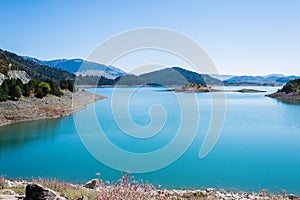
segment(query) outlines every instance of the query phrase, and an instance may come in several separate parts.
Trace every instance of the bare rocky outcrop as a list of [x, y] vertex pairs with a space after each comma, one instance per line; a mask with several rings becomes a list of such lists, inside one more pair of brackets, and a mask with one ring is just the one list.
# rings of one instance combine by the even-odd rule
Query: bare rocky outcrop
[[29, 82], [31, 78], [30, 77], [25, 71], [19, 70], [12, 70], [8, 71], [8, 75], [7, 73], [9, 79], [19, 79], [24, 83], [22, 84], [27, 83]]
[[7, 180], [7, 187], [9, 188], [13, 188], [17, 186], [26, 188], [25, 189], [25, 195], [23, 194], [17, 194], [11, 189], [0, 189], [0, 200], [66, 200], [66, 198], [61, 196], [56, 192], [50, 189], [39, 184], [27, 182], [28, 181], [15, 181]]
[[25, 196], [21, 195], [0, 195], [0, 200], [20, 200], [25, 199]]
[[28, 184], [26, 187], [26, 195], [25, 200], [64, 200], [67, 198], [62, 197], [54, 191], [48, 188], [42, 186], [38, 184]]
[[10, 70], [9, 72], [8, 70], [7, 76], [1, 73], [0, 74], [0, 85], [2, 84], [4, 80], [8, 78], [9, 79], [20, 79], [24, 85], [24, 83], [28, 83], [31, 79], [29, 75], [24, 71], [20, 70]]
[[91, 189], [96, 189], [97, 185], [99, 185], [99, 180], [97, 179], [93, 179], [84, 184], [84, 187]]

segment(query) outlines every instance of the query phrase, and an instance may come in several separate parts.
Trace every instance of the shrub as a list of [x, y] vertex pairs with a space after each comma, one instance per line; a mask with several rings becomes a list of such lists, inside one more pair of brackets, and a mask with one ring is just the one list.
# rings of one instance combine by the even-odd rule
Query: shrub
[[30, 88], [28, 84], [26, 83], [25, 83], [22, 88], [22, 95], [27, 97], [30, 96]]
[[50, 92], [51, 88], [49, 84], [45, 82], [41, 82], [38, 86], [38, 88], [42, 88], [41, 89], [46, 96], [49, 92]]
[[72, 92], [74, 92], [74, 81], [70, 80], [63, 80], [61, 81], [60, 82], [60, 88], [62, 89], [66, 89]]
[[37, 88], [35, 92], [35, 97], [40, 98], [42, 98], [46, 96], [46, 93], [45, 95], [42, 89], [43, 88]]
[[13, 88], [11, 98], [14, 100], [19, 100], [22, 95], [22, 89], [17, 85]]
[[50, 79], [49, 78], [46, 82], [50, 85], [51, 91], [50, 89], [50, 94], [58, 96], [62, 96], [63, 94], [60, 90], [60, 89], [58, 85], [54, 80]]
[[8, 94], [9, 92], [8, 79], [5, 79], [2, 84], [1, 87], [3, 90], [3, 94], [9, 95]]
[[[22, 95], [27, 97], [30, 96], [30, 93], [33, 92], [37, 98], [42, 98], [48, 95], [49, 96], [54, 95], [58, 96], [62, 96], [63, 94], [60, 89], [57, 83], [53, 80], [49, 79], [45, 82], [41, 82], [40, 78], [35, 77], [28, 82], [23, 84], [21, 80], [20, 79], [14, 80], [16, 79], [5, 79], [2, 84], [0, 88], [1, 88], [0, 93], [0, 101], [6, 101], [7, 99], [18, 100]], [[72, 80], [66, 80], [63, 85], [64, 86], [69, 90], [73, 92], [73, 88], [74, 84]]]
[[7, 94], [5, 94], [1, 86], [0, 88], [0, 101], [6, 101], [8, 98]]
[[32, 90], [36, 89], [36, 88], [41, 81], [36, 77], [35, 77], [28, 82], [28, 83], [30, 90]]
[[18, 78], [16, 81], [16, 85], [17, 85], [21, 88], [22, 88], [23, 84], [22, 80]]

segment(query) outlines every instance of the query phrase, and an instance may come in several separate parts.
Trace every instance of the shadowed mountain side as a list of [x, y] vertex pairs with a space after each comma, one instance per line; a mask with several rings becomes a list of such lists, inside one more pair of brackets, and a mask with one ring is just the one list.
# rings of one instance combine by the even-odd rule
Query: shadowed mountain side
[[187, 82], [193, 82], [197, 84], [208, 85], [222, 85], [223, 83], [222, 81], [218, 80], [207, 75], [200, 74], [177, 67], [173, 67], [171, 68], [167, 68], [160, 70], [147, 73], [139, 75], [140, 76], [132, 75], [128, 74], [122, 77], [115, 79], [115, 84], [120, 85], [163, 85], [168, 86], [177, 85], [182, 85], [186, 83]]
[[79, 75], [86, 76], [102, 76], [109, 79], [114, 79], [120, 76], [126, 75], [124, 74], [126, 73], [122, 70], [112, 66], [108, 66], [94, 62], [88, 61], [81, 59], [78, 58], [74, 59], [59, 59], [46, 61], [37, 59], [36, 58], [28, 57], [24, 56], [25, 59], [33, 61], [42, 65], [46, 65], [51, 67], [68, 71], [68, 72], [76, 74], [78, 77]]
[[56, 81], [58, 81], [68, 79], [74, 79], [75, 75], [63, 70], [59, 69], [57, 69], [43, 65], [41, 65], [35, 62], [27, 60], [22, 57], [10, 52], [6, 51], [4, 51], [0, 49], [1, 61], [5, 62], [1, 64], [1, 68], [12, 66], [13, 66], [18, 69], [26, 71], [28, 75], [32, 78], [36, 76], [40, 78], [41, 80], [52, 79]]

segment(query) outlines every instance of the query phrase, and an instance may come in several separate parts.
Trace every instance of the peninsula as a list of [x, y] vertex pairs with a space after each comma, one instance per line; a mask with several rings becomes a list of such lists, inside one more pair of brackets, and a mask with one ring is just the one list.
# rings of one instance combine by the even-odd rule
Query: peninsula
[[299, 78], [288, 82], [287, 84], [283, 86], [283, 88], [272, 94], [265, 95], [272, 98], [280, 99], [279, 100], [291, 103], [295, 103], [300, 104], [300, 80]]
[[74, 112], [85, 107], [88, 104], [104, 98], [103, 96], [93, 94], [83, 90], [79, 91], [74, 86], [75, 75], [65, 71], [38, 64], [32, 61], [29, 61], [20, 56], [0, 49], [0, 126], [2, 126], [19, 122], [29, 121], [53, 118], [57, 118], [69, 115]]
[[41, 98], [33, 97], [21, 97], [19, 101], [8, 100], [4, 102], [0, 102], [0, 126], [21, 122], [39, 120], [45, 119], [58, 118], [70, 115], [74, 112], [84, 108], [87, 105], [101, 99], [105, 98], [104, 96], [96, 95], [89, 92], [83, 90], [73, 93], [67, 90], [62, 90], [63, 95], [61, 97], [55, 96], [50, 96]]

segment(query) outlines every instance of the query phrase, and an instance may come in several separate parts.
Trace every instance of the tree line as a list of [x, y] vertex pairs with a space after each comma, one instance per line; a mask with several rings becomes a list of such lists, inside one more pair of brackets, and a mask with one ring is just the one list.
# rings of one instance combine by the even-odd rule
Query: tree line
[[23, 96], [28, 97], [32, 95], [38, 98], [42, 98], [46, 96], [50, 96], [53, 95], [61, 97], [64, 94], [60, 90], [66, 89], [72, 92], [74, 92], [74, 81], [70, 80], [61, 80], [58, 85], [58, 83], [51, 79], [48, 79], [44, 81], [42, 81], [37, 77], [36, 77], [32, 79], [27, 83], [23, 83], [20, 79], [5, 79], [2, 84], [0, 88], [0, 101], [13, 100], [17, 101], [18, 100]]

